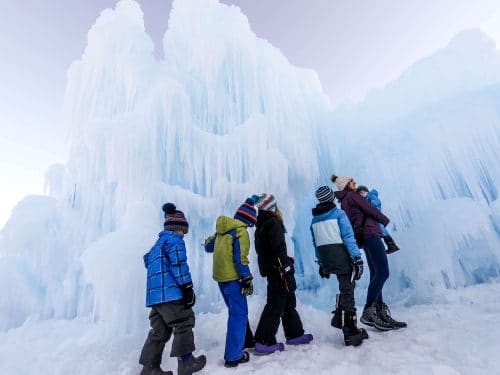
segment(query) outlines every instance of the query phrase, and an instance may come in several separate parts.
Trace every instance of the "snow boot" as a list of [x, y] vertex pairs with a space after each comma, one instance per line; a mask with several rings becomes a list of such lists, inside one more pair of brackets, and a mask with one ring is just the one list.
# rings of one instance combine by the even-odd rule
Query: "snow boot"
[[390, 235], [386, 235], [388, 236], [384, 236], [383, 239], [387, 247], [386, 253], [389, 254], [393, 253], [399, 250], [400, 250], [393, 239]]
[[380, 317], [377, 311], [377, 305], [374, 301], [370, 306], [366, 306], [360, 319], [360, 322], [366, 325], [374, 327], [379, 330], [385, 331], [393, 329], [392, 325], [388, 323]]
[[381, 302], [380, 302], [378, 303], [377, 304], [377, 312], [380, 317], [386, 322], [391, 325], [393, 329], [407, 328], [407, 323], [402, 321], [397, 321], [392, 318], [390, 311], [388, 307], [385, 303]]
[[201, 355], [198, 357], [191, 356], [188, 360], [184, 361], [182, 361], [179, 357], [178, 362], [178, 367], [177, 374], [180, 375], [192, 375], [193, 373], [198, 371], [205, 367], [206, 363], [206, 357], [203, 355]]
[[288, 339], [286, 340], [286, 344], [289, 345], [301, 345], [310, 343], [313, 339], [313, 335], [311, 334], [304, 334], [302, 335], [294, 338]]
[[248, 352], [244, 350], [243, 355], [239, 360], [229, 361], [225, 361], [224, 366], [228, 368], [232, 368], [236, 367], [240, 364], [249, 362], [250, 358], [250, 356]]
[[331, 326], [335, 328], [342, 329], [342, 312], [339, 306], [340, 296], [340, 294], [336, 294], [336, 304], [335, 309], [332, 313], [334, 314], [331, 321]]
[[160, 366], [152, 367], [154, 366], [143, 366], [143, 368], [140, 374], [141, 375], [173, 375], [173, 372], [171, 371], [163, 371]]
[[271, 354], [277, 351], [284, 351], [284, 345], [283, 343], [279, 343], [272, 345], [267, 345], [257, 342], [256, 341], [255, 348], [255, 354], [260, 355], [266, 355]]
[[357, 322], [356, 311], [352, 312], [343, 312], [343, 324], [342, 331], [344, 335], [344, 341], [346, 346], [357, 346], [361, 345], [363, 340], [369, 338], [368, 334], [365, 329], [361, 328], [360, 330], [357, 326]]

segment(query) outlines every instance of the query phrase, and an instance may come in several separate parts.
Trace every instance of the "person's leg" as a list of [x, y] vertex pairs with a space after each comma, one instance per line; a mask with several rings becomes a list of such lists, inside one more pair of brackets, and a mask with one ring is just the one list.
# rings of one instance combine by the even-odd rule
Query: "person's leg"
[[254, 336], [252, 331], [248, 320], [247, 319], [246, 330], [244, 345], [244, 348], [254, 348], [255, 346], [255, 341]]
[[384, 246], [381, 239], [377, 237], [373, 237], [365, 240], [364, 247], [370, 270], [370, 282], [367, 295], [367, 306], [375, 302], [383, 302], [382, 294], [382, 290], [385, 283], [389, 276], [389, 269], [387, 257]]
[[255, 341], [262, 344], [268, 345], [272, 345], [276, 344], [276, 335], [280, 322], [281, 317], [285, 308], [286, 291], [281, 279], [277, 276], [272, 275], [267, 278], [268, 285], [267, 286], [267, 298], [266, 303], [258, 324], [255, 334]]
[[284, 311], [282, 317], [283, 328], [285, 335], [286, 339], [292, 339], [303, 335], [304, 331], [302, 323], [299, 315], [296, 309], [296, 297], [295, 292], [287, 292], [286, 295], [285, 306]]
[[355, 282], [351, 278], [351, 274], [343, 274], [337, 275], [338, 283], [339, 283], [340, 299], [339, 303], [340, 307], [343, 311], [350, 312], [355, 312], [355, 305], [354, 292]]
[[172, 333], [172, 329], [166, 325], [161, 315], [155, 306], [153, 306], [149, 315], [151, 329], [145, 342], [138, 362], [146, 367], [153, 368], [160, 367], [162, 359], [162, 354], [166, 343], [170, 338]]
[[167, 326], [173, 330], [173, 340], [170, 357], [181, 357], [191, 354], [195, 350], [193, 330], [195, 323], [195, 317], [192, 308], [185, 307], [182, 301], [179, 300], [166, 303], [161, 305], [162, 307], [159, 311], [163, 318]]
[[220, 288], [228, 305], [229, 312], [224, 359], [227, 361], [235, 361], [241, 359], [243, 356], [243, 348], [245, 339], [248, 317], [247, 298], [241, 294], [241, 287], [239, 281], [230, 281], [232, 282], [219, 283]]

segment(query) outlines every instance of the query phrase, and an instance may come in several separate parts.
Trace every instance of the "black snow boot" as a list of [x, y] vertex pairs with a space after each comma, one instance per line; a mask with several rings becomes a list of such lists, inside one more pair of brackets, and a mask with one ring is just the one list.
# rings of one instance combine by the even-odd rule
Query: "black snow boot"
[[340, 294], [336, 294], [336, 304], [335, 309], [332, 313], [334, 314], [331, 321], [331, 326], [335, 328], [342, 329], [342, 313], [341, 309], [339, 305], [340, 298]]
[[384, 236], [383, 239], [387, 247], [386, 253], [389, 254], [393, 253], [399, 250], [400, 250], [393, 239], [389, 234], [388, 236]]
[[248, 352], [244, 350], [243, 355], [239, 360], [229, 361], [225, 361], [224, 366], [229, 368], [236, 367], [240, 364], [249, 362], [250, 358], [250, 356]]
[[343, 324], [342, 331], [344, 335], [344, 341], [346, 346], [357, 346], [361, 345], [363, 340], [368, 338], [368, 334], [365, 329], [361, 328], [360, 330], [357, 326], [357, 321], [356, 312], [343, 312]]
[[385, 331], [393, 329], [392, 325], [382, 319], [378, 313], [377, 309], [377, 305], [374, 301], [370, 306], [366, 306], [360, 319], [360, 322], [366, 325], [374, 327], [379, 330]]
[[392, 318], [390, 311], [388, 307], [385, 303], [381, 302], [382, 303], [377, 303], [377, 312], [380, 317], [386, 322], [391, 325], [393, 329], [395, 329], [406, 328], [407, 326], [406, 322], [401, 321], [397, 321]]
[[171, 371], [164, 371], [158, 366], [152, 367], [154, 366], [143, 366], [143, 368], [140, 374], [141, 375], [173, 375], [173, 372]]
[[206, 366], [206, 357], [203, 355], [201, 355], [198, 357], [191, 356], [191, 358], [183, 362], [180, 358], [178, 361], [178, 369], [177, 374], [180, 375], [191, 375], [195, 372], [199, 371]]

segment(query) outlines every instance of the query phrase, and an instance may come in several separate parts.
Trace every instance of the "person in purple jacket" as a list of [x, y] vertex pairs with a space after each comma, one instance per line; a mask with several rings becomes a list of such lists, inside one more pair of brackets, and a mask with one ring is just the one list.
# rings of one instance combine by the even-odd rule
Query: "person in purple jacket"
[[403, 328], [407, 326], [405, 322], [396, 321], [391, 316], [388, 306], [384, 303], [382, 289], [389, 276], [389, 266], [384, 244], [381, 239], [382, 234], [379, 223], [385, 226], [389, 223], [389, 219], [381, 212], [356, 192], [356, 183], [352, 177], [346, 176], [340, 177], [333, 175], [330, 180], [339, 188], [334, 194], [340, 203], [342, 210], [346, 213], [353, 228], [358, 246], [364, 249], [370, 273], [370, 279], [365, 307], [360, 320], [363, 324], [374, 327], [380, 330], [387, 330]]

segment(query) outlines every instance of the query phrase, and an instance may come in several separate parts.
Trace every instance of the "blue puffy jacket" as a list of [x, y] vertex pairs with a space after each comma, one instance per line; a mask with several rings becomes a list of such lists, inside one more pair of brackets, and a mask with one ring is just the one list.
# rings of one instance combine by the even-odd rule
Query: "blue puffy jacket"
[[149, 307], [158, 304], [182, 299], [183, 295], [180, 285], [191, 283], [192, 281], [187, 261], [186, 249], [184, 241], [181, 235], [172, 231], [163, 231], [159, 234], [159, 238], [149, 252], [143, 256], [145, 266], [147, 269], [147, 282], [146, 305]]
[[367, 194], [366, 198], [368, 201], [380, 211], [382, 211], [381, 206], [382, 208], [382, 206], [381, 202], [378, 196], [378, 191], [374, 189], [373, 189]]

